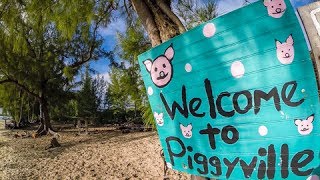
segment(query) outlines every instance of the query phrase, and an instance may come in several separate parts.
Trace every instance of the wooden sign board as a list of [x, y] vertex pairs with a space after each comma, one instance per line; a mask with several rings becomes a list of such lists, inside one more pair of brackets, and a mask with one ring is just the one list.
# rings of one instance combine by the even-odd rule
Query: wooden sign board
[[165, 158], [168, 166], [173, 169], [200, 176], [221, 179], [292, 179], [296, 180], [318, 178], [315, 174], [319, 165], [320, 135], [320, 124], [319, 103], [316, 80], [312, 63], [302, 30], [293, 8], [288, 0], [266, 0], [257, 2], [205, 23], [150, 50], [139, 56], [139, 62], [143, 78], [153, 112]]

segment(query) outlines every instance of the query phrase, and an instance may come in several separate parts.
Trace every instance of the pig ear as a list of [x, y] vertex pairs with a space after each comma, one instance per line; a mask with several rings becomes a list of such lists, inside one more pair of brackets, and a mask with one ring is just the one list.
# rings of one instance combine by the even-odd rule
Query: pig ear
[[275, 40], [276, 44], [276, 46], [278, 49], [281, 44], [281, 42], [277, 40]]
[[295, 123], [296, 126], [300, 125], [302, 121], [299, 119], [295, 119], [294, 123]]
[[307, 119], [307, 122], [308, 120], [311, 124], [314, 120], [314, 114], [310, 115]]
[[159, 113], [159, 117], [163, 118], [161, 117], [163, 117], [163, 113]]
[[174, 53], [173, 44], [172, 44], [166, 49], [164, 54], [166, 58], [170, 61], [173, 59]]
[[180, 129], [183, 130], [184, 128], [184, 127], [181, 123], [180, 125]]
[[269, 5], [270, 0], [264, 0], [264, 5], [267, 6]]
[[293, 41], [292, 35], [289, 35], [289, 36], [286, 41], [286, 43], [290, 44], [291, 45], [295, 44], [294, 43], [294, 39]]
[[190, 124], [186, 127], [189, 128], [191, 131], [192, 129], [192, 124]]
[[149, 73], [151, 72], [152, 62], [149, 58], [148, 60], [143, 61], [144, 64], [146, 68]]
[[154, 117], [158, 117], [158, 113], [156, 112], [154, 112]]

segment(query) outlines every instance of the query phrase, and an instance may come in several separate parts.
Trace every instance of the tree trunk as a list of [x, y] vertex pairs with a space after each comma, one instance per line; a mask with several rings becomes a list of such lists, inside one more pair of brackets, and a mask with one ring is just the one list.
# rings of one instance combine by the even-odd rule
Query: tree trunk
[[85, 118], [85, 134], [88, 135], [88, 118], [89, 117]]
[[148, 8], [146, 2], [145, 4], [145, 0], [131, 0], [133, 6], [138, 15], [142, 22], [142, 23], [146, 30], [151, 41], [152, 46], [155, 46], [162, 43], [161, 42], [159, 31], [156, 24], [152, 13], [150, 9]]
[[142, 23], [146, 30], [151, 41], [153, 47], [158, 45], [164, 42], [185, 31], [185, 29], [178, 17], [173, 13], [170, 7], [170, 1], [158, 0], [131, 0], [132, 4], [140, 19], [141, 19]]
[[81, 120], [79, 117], [77, 121], [78, 134], [80, 135], [81, 133], [82, 124], [81, 126]]
[[23, 102], [24, 104], [22, 94], [22, 90], [20, 90], [19, 94], [20, 102], [19, 113], [18, 126], [20, 126], [20, 123], [22, 119], [23, 113]]
[[40, 104], [40, 125], [36, 133], [38, 135], [45, 135], [49, 132], [50, 128], [52, 131], [52, 128], [50, 120], [48, 106], [46, 98], [42, 95], [39, 102]]

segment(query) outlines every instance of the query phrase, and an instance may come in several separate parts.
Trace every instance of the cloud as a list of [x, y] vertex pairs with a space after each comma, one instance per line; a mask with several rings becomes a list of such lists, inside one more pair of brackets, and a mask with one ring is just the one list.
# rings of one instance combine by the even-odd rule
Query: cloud
[[110, 75], [110, 74], [111, 73], [107, 72], [100, 75], [103, 76], [105, 81], [109, 83], [111, 82]]

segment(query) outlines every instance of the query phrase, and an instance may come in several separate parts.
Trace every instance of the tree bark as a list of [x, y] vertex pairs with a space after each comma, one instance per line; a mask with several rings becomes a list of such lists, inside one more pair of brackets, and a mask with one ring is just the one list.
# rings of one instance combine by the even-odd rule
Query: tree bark
[[170, 2], [161, 0], [131, 0], [133, 6], [138, 15], [141, 20], [143, 25], [147, 32], [152, 45], [154, 47], [164, 42], [185, 31], [185, 29], [178, 17], [173, 13], [170, 7]]
[[133, 6], [138, 15], [142, 22], [142, 23], [146, 30], [151, 41], [151, 43], [153, 47], [157, 45], [161, 44], [160, 34], [159, 29], [158, 29], [156, 24], [152, 13], [145, 2], [145, 0], [131, 0]]
[[85, 118], [85, 134], [88, 135], [88, 118], [89, 117]]
[[165, 2], [161, 0], [157, 0], [156, 2], [157, 4], [166, 15], [176, 24], [179, 30], [180, 35], [181, 34], [185, 32], [186, 30], [186, 29], [180, 20], [172, 11], [170, 7], [171, 6], [168, 6]]
[[40, 102], [40, 125], [36, 133], [38, 135], [44, 135], [48, 134], [48, 133], [51, 128], [52, 131], [52, 128], [49, 115], [48, 105], [46, 97], [45, 98], [44, 93], [42, 93], [40, 99], [39, 104]]
[[22, 94], [22, 90], [20, 90], [19, 94], [20, 104], [19, 113], [18, 126], [20, 126], [20, 123], [22, 119], [23, 113], [23, 102], [24, 104]]

